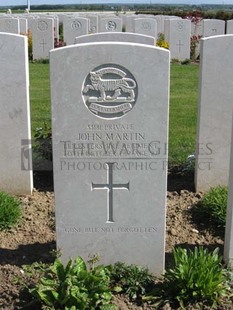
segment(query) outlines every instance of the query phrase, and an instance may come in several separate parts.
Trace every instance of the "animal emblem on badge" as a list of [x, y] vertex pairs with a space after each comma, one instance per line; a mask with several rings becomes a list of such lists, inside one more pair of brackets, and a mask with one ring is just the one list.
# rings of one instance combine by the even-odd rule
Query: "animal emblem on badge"
[[89, 73], [84, 82], [82, 93], [84, 102], [88, 109], [94, 114], [99, 117], [110, 119], [117, 118], [121, 117], [127, 113], [132, 110], [136, 102], [137, 98], [138, 89], [136, 81], [132, 74], [126, 69], [118, 65], [107, 65], [96, 68]]

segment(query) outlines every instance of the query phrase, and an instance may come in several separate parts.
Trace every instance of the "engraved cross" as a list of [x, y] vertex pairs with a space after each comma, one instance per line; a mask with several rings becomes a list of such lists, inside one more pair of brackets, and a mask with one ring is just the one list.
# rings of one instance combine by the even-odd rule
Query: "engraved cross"
[[185, 45], [181, 43], [181, 41], [180, 39], [178, 44], [175, 45], [178, 46], [179, 50], [179, 54], [181, 51], [181, 46], [183, 46]]
[[47, 45], [47, 44], [44, 40], [44, 38], [43, 40], [40, 44], [42, 47], [44, 53], [45, 45]]
[[91, 188], [92, 190], [97, 189], [107, 189], [108, 196], [107, 197], [107, 223], [112, 223], [114, 222], [113, 217], [113, 190], [116, 189], [125, 189], [129, 190], [129, 182], [125, 184], [114, 184], [113, 181], [113, 167], [115, 163], [106, 163], [107, 167], [108, 174], [107, 175], [107, 183], [105, 184], [96, 184], [92, 183], [91, 186]]

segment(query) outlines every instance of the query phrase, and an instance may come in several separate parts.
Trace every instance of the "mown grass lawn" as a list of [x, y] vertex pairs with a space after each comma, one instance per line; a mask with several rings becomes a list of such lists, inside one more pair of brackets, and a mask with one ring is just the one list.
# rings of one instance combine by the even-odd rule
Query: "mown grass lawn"
[[[199, 66], [196, 64], [183, 65], [173, 63], [171, 67], [170, 109], [169, 140], [169, 165], [176, 165], [184, 163], [188, 155], [194, 153], [195, 147], [197, 116], [198, 90], [198, 78]], [[44, 123], [50, 124], [51, 120], [50, 97], [49, 68], [49, 64], [31, 63], [30, 66], [30, 94], [31, 108], [32, 130], [33, 137], [37, 127], [44, 127]]]

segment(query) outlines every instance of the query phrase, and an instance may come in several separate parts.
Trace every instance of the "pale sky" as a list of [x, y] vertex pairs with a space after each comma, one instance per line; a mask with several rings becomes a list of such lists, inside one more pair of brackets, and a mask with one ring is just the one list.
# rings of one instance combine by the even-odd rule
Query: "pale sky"
[[[172, 4], [176, 3], [193, 4], [223, 4], [221, 5], [228, 4], [233, 4], [233, 0], [30, 0], [31, 5], [48, 4], [78, 4], [83, 3], [81, 4], [100, 3], [148, 3], [146, 4], [153, 3], [157, 3]], [[27, 6], [27, 0], [0, 0], [0, 6], [23, 5]]]

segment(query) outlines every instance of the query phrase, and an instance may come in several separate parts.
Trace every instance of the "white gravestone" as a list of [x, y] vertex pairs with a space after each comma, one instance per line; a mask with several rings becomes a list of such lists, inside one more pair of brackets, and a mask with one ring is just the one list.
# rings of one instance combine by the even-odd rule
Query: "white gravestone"
[[63, 19], [63, 27], [64, 41], [66, 44], [67, 45], [71, 45], [75, 43], [75, 39], [76, 37], [88, 34], [89, 22], [90, 21], [86, 18], [76, 17], [66, 17], [64, 18]]
[[20, 33], [20, 26], [19, 19], [9, 18], [1, 18], [0, 21], [0, 32], [5, 32], [9, 33], [18, 34]]
[[151, 36], [155, 38], [157, 38], [157, 23], [155, 19], [149, 18], [136, 18], [134, 21], [134, 32], [137, 33]]
[[227, 265], [231, 268], [233, 268], [233, 125], [232, 128], [231, 144], [230, 165], [230, 169], [228, 187], [228, 196], [227, 205], [226, 224], [225, 232], [224, 245], [224, 259]]
[[44, 19], [40, 18], [41, 19], [35, 19], [34, 22], [32, 29], [33, 50], [33, 58], [34, 60], [39, 59], [44, 59], [49, 58], [49, 51], [53, 49], [54, 47], [54, 19], [48, 18]]
[[169, 49], [171, 53], [171, 59], [177, 59], [182, 60], [191, 58], [190, 57], [190, 48], [191, 26], [191, 22], [190, 20], [180, 19], [166, 19], [165, 22], [165, 39], [169, 44]]
[[19, 19], [20, 27], [20, 34], [27, 34], [28, 32], [28, 24], [27, 19], [23, 18], [21, 18]]
[[134, 20], [137, 16], [136, 15], [132, 15], [128, 16], [126, 14], [125, 21], [124, 20], [125, 24], [126, 32], [133, 33], [134, 31]]
[[85, 259], [90, 255], [99, 254], [104, 265], [121, 261], [127, 263], [147, 266], [154, 274], [161, 274], [164, 268], [165, 240], [166, 171], [168, 122], [169, 80], [169, 51], [146, 45], [131, 43], [104, 42], [81, 44], [52, 51], [50, 56], [51, 76], [51, 92], [53, 135], [53, 150], [57, 243], [57, 247], [61, 249], [63, 261], [67, 261], [69, 257], [80, 255]]
[[228, 184], [230, 161], [231, 129], [232, 125], [233, 89], [233, 73], [232, 69], [233, 65], [233, 35], [225, 35], [206, 38], [201, 40], [201, 61], [199, 83], [199, 101], [198, 124], [196, 156], [195, 181], [196, 191], [206, 191], [215, 186]]
[[32, 194], [33, 183], [31, 155], [30, 107], [29, 106], [29, 79], [28, 64], [27, 37], [19, 35], [0, 33], [0, 78], [1, 82], [0, 95], [1, 116], [0, 127], [0, 142], [1, 146], [0, 153], [0, 189], [13, 194]]
[[122, 20], [119, 18], [111, 17], [109, 18], [100, 18], [100, 32], [121, 32], [122, 30]]
[[89, 19], [89, 28], [88, 32], [91, 34], [98, 33], [98, 16], [93, 16], [90, 15], [86, 17]]
[[202, 19], [202, 24], [203, 30], [202, 28], [203, 37], [216, 36], [220, 35], [225, 34], [225, 22], [224, 20], [210, 19], [204, 19], [203, 21]]
[[227, 20], [226, 29], [226, 33], [229, 34], [233, 34], [233, 20]]
[[106, 32], [108, 33], [101, 33], [89, 35], [82, 36], [75, 39], [75, 44], [94, 42], [103, 42], [107, 41], [120, 42], [127, 42], [144, 44], [155, 45], [155, 38], [150, 36], [143, 35], [131, 33], [117, 32], [112, 33]]

